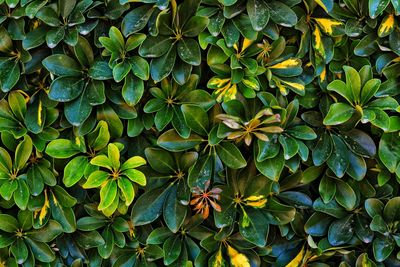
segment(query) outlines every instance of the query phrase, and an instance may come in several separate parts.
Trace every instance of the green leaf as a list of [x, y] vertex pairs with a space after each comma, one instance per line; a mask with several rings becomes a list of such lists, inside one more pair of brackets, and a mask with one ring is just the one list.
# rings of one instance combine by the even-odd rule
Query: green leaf
[[171, 73], [175, 63], [176, 55], [176, 50], [175, 46], [171, 46], [167, 52], [160, 57], [158, 58], [152, 59], [151, 63], [150, 64], [150, 70], [151, 76], [154, 81], [158, 82], [165, 78]]
[[249, 0], [246, 5], [247, 9], [247, 12], [249, 16], [253, 29], [257, 31], [260, 31], [265, 28], [269, 20], [270, 15], [269, 14], [269, 10], [267, 4], [262, 0]]
[[344, 97], [349, 103], [352, 103], [353, 101], [353, 94], [352, 92], [346, 84], [341, 80], [335, 80], [328, 84], [327, 88], [329, 91], [333, 91]]
[[349, 215], [341, 219], [335, 221], [330, 225], [328, 233], [328, 237], [329, 243], [333, 246], [338, 246], [343, 245], [350, 241], [353, 235], [353, 227], [352, 225], [353, 215]]
[[50, 87], [49, 96], [50, 99], [55, 101], [64, 102], [68, 102], [77, 98], [82, 92], [84, 88], [84, 80], [80, 77], [59, 77], [53, 81]]
[[139, 55], [143, 57], [157, 58], [165, 54], [169, 51], [170, 51], [173, 46], [173, 42], [169, 37], [165, 36], [148, 36], [143, 42], [139, 48]]
[[133, 169], [128, 169], [124, 171], [123, 172], [122, 174], [126, 176], [132, 181], [142, 186], [145, 186], [146, 184], [146, 178], [144, 174], [140, 171]]
[[119, 63], [113, 68], [113, 77], [116, 82], [119, 82], [123, 80], [130, 71], [131, 70], [131, 66], [128, 62], [124, 61]]
[[90, 105], [89, 101], [87, 101], [86, 93], [82, 94], [77, 98], [70, 102], [66, 103], [64, 108], [65, 116], [70, 123], [74, 126], [80, 126], [89, 116], [92, 110], [92, 106]]
[[361, 86], [361, 79], [359, 74], [353, 67], [347, 66], [343, 66], [344, 71], [346, 76], [346, 85], [352, 96], [351, 100], [353, 101], [351, 102], [357, 102], [360, 100]]
[[261, 212], [255, 209], [243, 209], [243, 213], [240, 217], [239, 224], [239, 231], [242, 236], [247, 240], [252, 243], [260, 247], [265, 246], [266, 242], [266, 236], [268, 235], [269, 227], [268, 222], [264, 216]]
[[64, 170], [63, 183], [64, 183], [66, 187], [70, 187], [76, 184], [83, 177], [84, 171], [88, 163], [88, 161], [87, 157], [83, 156], [79, 156], [74, 158], [65, 166]]
[[389, 223], [393, 223], [400, 220], [400, 210], [399, 206], [400, 202], [400, 197], [395, 197], [393, 198], [392, 198], [387, 202], [383, 211], [383, 215], [386, 222]]
[[117, 192], [117, 182], [114, 180], [108, 180], [104, 186], [103, 185], [100, 191], [100, 202], [98, 208], [99, 210], [103, 210], [111, 206], [116, 198], [118, 197]]
[[108, 124], [104, 121], [100, 120], [102, 121], [99, 121], [95, 129], [87, 135], [88, 137], [88, 144], [93, 150], [98, 151], [106, 147], [110, 139], [110, 135], [108, 127]]
[[118, 180], [118, 186], [121, 191], [123, 196], [125, 200], [125, 205], [128, 206], [132, 203], [135, 195], [135, 192], [132, 184], [131, 181], [126, 178], [122, 177], [119, 177]]
[[156, 171], [160, 173], [167, 174], [173, 173], [177, 169], [176, 164], [174, 159], [170, 153], [162, 149], [156, 148], [146, 148], [145, 150], [145, 154], [148, 161], [151, 167]]
[[163, 210], [163, 217], [166, 224], [170, 230], [174, 233], [178, 232], [179, 229], [183, 223], [186, 217], [187, 211], [187, 207], [181, 204], [178, 197], [177, 186], [173, 186], [169, 191], [170, 191], [168, 195], [165, 200]]
[[275, 23], [285, 27], [290, 27], [294, 26], [297, 22], [297, 18], [296, 14], [290, 7], [279, 1], [268, 1], [267, 4], [269, 8], [270, 19], [272, 19]]
[[2, 26], [0, 28], [0, 52], [6, 53], [10, 53], [12, 51], [13, 47], [12, 41], [9, 35], [9, 34], [6, 29]]
[[27, 260], [28, 256], [28, 249], [23, 240], [21, 239], [17, 239], [16, 242], [15, 242], [11, 245], [10, 250], [13, 255], [17, 261], [18, 264], [22, 264]]
[[154, 10], [154, 7], [151, 5], [143, 5], [141, 6], [136, 8], [126, 14], [122, 21], [121, 28], [122, 32], [124, 35], [126, 37], [130, 35], [143, 29], [146, 25], [148, 21]]
[[129, 62], [131, 65], [132, 72], [139, 78], [143, 80], [148, 80], [149, 78], [149, 69], [150, 69], [149, 65], [146, 60], [138, 56], [134, 56], [129, 59]]
[[375, 18], [383, 12], [389, 4], [390, 0], [369, 0], [368, 8], [369, 10], [369, 16], [373, 19]]
[[233, 169], [239, 169], [245, 167], [247, 164], [246, 160], [245, 160], [240, 151], [236, 146], [228, 142], [223, 142], [218, 145], [217, 145], [216, 149], [218, 156], [222, 161], [225, 165]]
[[98, 80], [107, 80], [112, 78], [113, 76], [112, 70], [109, 67], [108, 63], [104, 61], [96, 60], [93, 65], [92, 64], [88, 71], [88, 76], [93, 79]]
[[77, 44], [73, 47], [73, 50], [76, 57], [82, 66], [84, 66], [88, 68], [93, 65], [94, 61], [94, 56], [92, 48], [90, 44], [87, 39], [79, 35]]
[[182, 30], [182, 32], [183, 36], [188, 37], [197, 37], [200, 33], [204, 31], [204, 30], [207, 26], [209, 22], [209, 18], [208, 17], [200, 16], [193, 16], [186, 22]]
[[55, 260], [55, 255], [52, 249], [45, 243], [40, 242], [33, 240], [29, 238], [25, 238], [26, 242], [29, 246], [35, 256], [36, 259], [40, 261], [45, 263], [49, 263]]
[[382, 135], [382, 136], [379, 143], [379, 149], [378, 151], [379, 157], [382, 162], [388, 170], [392, 173], [396, 172], [397, 167], [398, 168], [400, 161], [400, 138], [398, 134], [396, 133], [386, 133]]
[[24, 135], [24, 140], [19, 143], [15, 151], [15, 153], [14, 168], [15, 168], [19, 170], [23, 168], [31, 156], [32, 151], [33, 147], [32, 140], [27, 134], [25, 137]]
[[52, 241], [63, 232], [62, 226], [56, 221], [52, 220], [49, 220], [49, 221], [46, 225], [39, 229], [33, 231], [29, 233], [29, 237], [33, 240], [41, 242], [50, 242]]
[[348, 210], [352, 210], [355, 207], [357, 198], [356, 194], [352, 188], [352, 187], [348, 185], [349, 184], [341, 180], [336, 180], [336, 191], [335, 198], [337, 202]]
[[332, 153], [330, 157], [328, 158], [327, 163], [330, 169], [334, 172], [336, 176], [340, 178], [343, 177], [349, 165], [348, 155], [348, 151], [346, 146], [342, 139], [336, 135], [332, 135], [333, 147]]
[[5, 214], [0, 214], [0, 230], [10, 233], [12, 233], [16, 231], [18, 229], [19, 225], [18, 221], [13, 217], [11, 215]]
[[138, 167], [146, 164], [146, 163], [145, 159], [139, 156], [134, 156], [130, 158], [123, 163], [120, 170], [123, 171], [129, 169], [137, 168]]
[[46, 37], [46, 42], [49, 48], [54, 48], [63, 40], [65, 35], [65, 31], [64, 27], [60, 27], [51, 30], [47, 32]]
[[20, 77], [20, 68], [19, 63], [17, 60], [13, 60], [13, 58], [0, 58], [0, 88], [3, 92], [7, 92], [11, 90], [17, 83]]
[[267, 159], [261, 162], [255, 161], [255, 164], [258, 170], [264, 175], [268, 178], [274, 181], [278, 181], [283, 170], [285, 162], [283, 151], [280, 151], [277, 155], [276, 157]]
[[74, 143], [70, 140], [66, 139], [59, 139], [51, 141], [47, 146], [46, 149], [46, 153], [50, 156], [56, 158], [68, 158], [80, 153], [79, 147]]
[[25, 50], [29, 50], [37, 47], [43, 44], [45, 41], [46, 40], [47, 28], [42, 26], [43, 27], [39, 27], [31, 31], [26, 34], [25, 38], [22, 42], [22, 45]]
[[18, 187], [16, 191], [14, 193], [14, 201], [16, 205], [17, 205], [19, 209], [24, 210], [26, 209], [28, 204], [29, 198], [29, 189], [25, 181], [20, 179], [19, 181], [18, 179]]
[[185, 104], [181, 106], [181, 110], [188, 126], [195, 132], [201, 135], [206, 135], [208, 134], [209, 124], [208, 116], [206, 112], [200, 107], [196, 105], [189, 104]]
[[134, 76], [130, 75], [129, 75], [127, 76], [126, 76], [124, 84], [122, 88], [122, 96], [127, 104], [131, 106], [135, 105], [139, 102], [143, 95], [144, 91], [144, 84], [142, 80]]
[[394, 249], [395, 248], [395, 244], [394, 240], [390, 237], [382, 237], [378, 236], [380, 237], [375, 238], [373, 242], [373, 253], [376, 261], [381, 262], [388, 258]]
[[160, 215], [163, 207], [164, 201], [169, 191], [169, 187], [165, 188], [161, 187], [146, 192], [138, 198], [132, 208], [131, 218], [134, 225], [138, 226], [148, 224], [152, 222], [157, 219]]
[[343, 103], [335, 103], [330, 106], [328, 113], [322, 122], [326, 125], [337, 125], [342, 124], [349, 120], [351, 118], [355, 111], [355, 109], [351, 106], [347, 104]]
[[165, 241], [163, 245], [164, 255], [164, 263], [165, 265], [169, 265], [175, 261], [176, 260], [177, 260], [181, 252], [182, 246], [181, 241], [178, 235], [175, 235], [170, 237]]
[[177, 134], [177, 132], [172, 129], [165, 132], [158, 138], [157, 143], [159, 146], [169, 151], [176, 152], [183, 151], [189, 149], [190, 149], [203, 142], [203, 138], [195, 134], [189, 134], [191, 135], [187, 138], [183, 138]]
[[97, 170], [90, 174], [90, 175], [87, 180], [82, 186], [82, 187], [86, 189], [89, 188], [95, 188], [99, 187], [108, 179], [110, 175], [106, 172], [105, 171]]

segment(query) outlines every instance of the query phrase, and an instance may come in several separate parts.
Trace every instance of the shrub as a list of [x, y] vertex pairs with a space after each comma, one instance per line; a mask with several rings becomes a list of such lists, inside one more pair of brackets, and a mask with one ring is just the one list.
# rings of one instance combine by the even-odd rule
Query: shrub
[[196, 266], [231, 267], [280, 266], [296, 267], [351, 266], [400, 266], [400, 116], [400, 59], [399, 1], [394, 0], [121, 0], [0, 0], [0, 266]]

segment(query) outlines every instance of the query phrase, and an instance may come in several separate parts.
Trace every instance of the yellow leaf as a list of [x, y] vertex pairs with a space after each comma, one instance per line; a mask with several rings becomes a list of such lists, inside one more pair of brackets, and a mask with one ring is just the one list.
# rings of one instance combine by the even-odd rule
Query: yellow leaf
[[295, 67], [301, 66], [301, 60], [297, 58], [290, 58], [282, 62], [276, 64], [270, 67], [270, 68], [277, 69], [283, 69]]
[[220, 248], [217, 253], [215, 257], [215, 261], [213, 263], [212, 267], [219, 267], [223, 266], [223, 261], [221, 248]]
[[246, 38], [244, 38], [241, 52], [242, 52], [248, 48], [253, 42], [254, 41]]
[[258, 83], [252, 81], [247, 79], [243, 79], [242, 82], [245, 86], [254, 90], [259, 90], [259, 87]]
[[320, 79], [321, 81], [325, 81], [326, 77], [326, 69], [324, 66], [323, 70], [320, 75]]
[[37, 118], [38, 120], [38, 125], [41, 126], [42, 124], [41, 111], [42, 113], [42, 103], [39, 99], [38, 112], [38, 116], [37, 114], [38, 118]]
[[229, 257], [230, 257], [231, 265], [234, 267], [249, 267], [251, 266], [249, 260], [244, 254], [240, 253], [232, 247], [228, 245], [227, 249]]
[[292, 87], [298, 90], [304, 90], [305, 88], [306, 87], [302, 84], [293, 82], [289, 82], [284, 80], [282, 80], [283, 83]]
[[298, 267], [302, 266], [301, 264], [305, 254], [305, 248], [303, 245], [303, 247], [296, 257], [290, 262], [285, 266], [288, 267]]
[[381, 24], [380, 25], [378, 29], [378, 35], [381, 37], [386, 36], [394, 27], [395, 22], [393, 14], [389, 14], [383, 19]]
[[50, 207], [50, 206], [47, 194], [47, 190], [44, 191], [45, 199], [44, 203], [42, 207], [34, 212], [34, 218], [36, 218], [39, 213], [39, 220], [40, 224], [42, 224], [44, 219], [46, 216]]
[[267, 202], [267, 200], [265, 196], [263, 195], [260, 195], [256, 196], [252, 196], [248, 197], [245, 199], [246, 203], [246, 205], [251, 206], [256, 208], [260, 208], [264, 207]]
[[315, 20], [324, 32], [330, 35], [333, 33], [333, 27], [338, 26], [344, 25], [343, 24], [342, 22], [331, 19], [325, 18], [316, 18]]
[[321, 33], [318, 27], [315, 27], [313, 34], [314, 38], [314, 47], [316, 50], [321, 56], [325, 57], [325, 55], [324, 46], [323, 46]]

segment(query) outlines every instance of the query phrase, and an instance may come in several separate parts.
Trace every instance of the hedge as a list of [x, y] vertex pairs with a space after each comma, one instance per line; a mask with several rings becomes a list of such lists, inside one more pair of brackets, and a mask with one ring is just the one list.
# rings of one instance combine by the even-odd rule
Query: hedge
[[400, 105], [400, 0], [76, 0], [0, 0], [0, 266], [91, 266], [253, 267], [258, 266], [319, 267], [334, 266], [347, 267], [400, 266]]

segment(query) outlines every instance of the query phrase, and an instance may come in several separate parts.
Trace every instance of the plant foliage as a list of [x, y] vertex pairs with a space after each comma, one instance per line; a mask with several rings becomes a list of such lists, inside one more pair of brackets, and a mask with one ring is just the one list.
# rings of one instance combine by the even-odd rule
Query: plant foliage
[[400, 266], [400, 18], [400, 0], [9, 0], [0, 0], [0, 267], [34, 266], [191, 267], [251, 267]]

